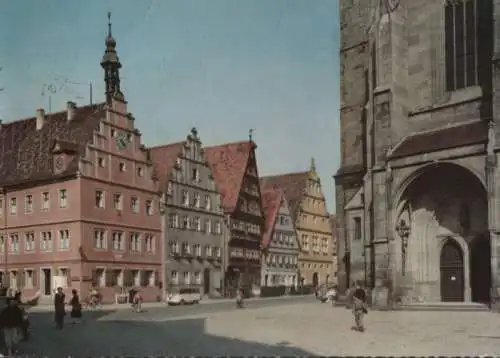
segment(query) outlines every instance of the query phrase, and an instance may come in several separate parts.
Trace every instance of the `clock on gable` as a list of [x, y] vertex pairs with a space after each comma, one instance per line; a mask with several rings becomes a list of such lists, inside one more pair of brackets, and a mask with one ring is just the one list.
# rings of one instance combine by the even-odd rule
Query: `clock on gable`
[[122, 132], [118, 132], [116, 136], [116, 145], [119, 150], [122, 150], [126, 148], [129, 143], [129, 141], [126, 133]]
[[63, 156], [57, 156], [55, 159], [55, 166], [56, 170], [63, 170], [64, 168], [64, 160]]
[[67, 159], [65, 154], [57, 154], [53, 156], [53, 169], [54, 173], [60, 173], [64, 171], [66, 169]]

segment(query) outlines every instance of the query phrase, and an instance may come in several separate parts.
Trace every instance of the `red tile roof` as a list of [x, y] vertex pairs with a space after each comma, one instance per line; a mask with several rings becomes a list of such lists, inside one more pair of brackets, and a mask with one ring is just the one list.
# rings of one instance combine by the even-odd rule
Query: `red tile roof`
[[187, 141], [183, 141], [164, 145], [162, 145], [149, 148], [150, 152], [151, 158], [155, 166], [155, 173], [157, 176], [161, 190], [165, 190], [169, 177], [170, 171], [175, 164], [176, 160], [182, 153], [182, 148]]
[[271, 241], [274, 230], [275, 225], [277, 216], [280, 208], [283, 197], [283, 191], [280, 189], [266, 189], [261, 191], [262, 210], [265, 217], [265, 222], [264, 233], [262, 239], [262, 247], [265, 248], [268, 246]]
[[477, 121], [476, 122], [468, 123], [451, 127], [443, 128], [434, 131], [414, 134], [409, 136], [398, 145], [395, 148], [390, 157], [395, 158], [408, 156], [448, 149], [471, 145], [475, 144], [486, 143], [488, 138], [486, 121]]
[[250, 155], [257, 145], [252, 141], [242, 141], [216, 146], [208, 147], [204, 148], [205, 157], [211, 169], [222, 199], [223, 208], [226, 213], [232, 213], [236, 207], [243, 180]]
[[[68, 120], [66, 111], [45, 114], [44, 126], [37, 131], [36, 124], [36, 117], [0, 124], [0, 185], [9, 185], [24, 182], [28, 182], [75, 174], [78, 170], [79, 157], [84, 155], [86, 146], [92, 142], [94, 136], [94, 132], [99, 130], [101, 120], [105, 115], [104, 103], [75, 108], [73, 119]], [[61, 149], [66, 152], [78, 153], [69, 164], [64, 172], [56, 175], [53, 171], [52, 161], [53, 151], [56, 143], [60, 144]]]
[[291, 216], [294, 221], [296, 220], [300, 203], [307, 187], [307, 183], [309, 176], [309, 171], [301, 172], [272, 176], [261, 177], [261, 186], [264, 190], [273, 188], [282, 190], [288, 202]]

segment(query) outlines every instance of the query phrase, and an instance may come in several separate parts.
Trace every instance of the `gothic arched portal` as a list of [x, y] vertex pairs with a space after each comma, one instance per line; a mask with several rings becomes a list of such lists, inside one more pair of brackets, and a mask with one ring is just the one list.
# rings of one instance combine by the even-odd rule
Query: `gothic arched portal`
[[[396, 263], [396, 274], [401, 274], [405, 277], [406, 294], [410, 300], [427, 301], [488, 301], [491, 284], [491, 257], [488, 224], [488, 199], [485, 187], [475, 174], [463, 167], [452, 163], [437, 163], [426, 167], [411, 176], [411, 180], [404, 183], [405, 187], [394, 206], [397, 210], [393, 217], [395, 241], [394, 259]], [[409, 233], [406, 240], [401, 239], [397, 224], [403, 221], [409, 224]], [[456, 259], [451, 265], [451, 257]]]

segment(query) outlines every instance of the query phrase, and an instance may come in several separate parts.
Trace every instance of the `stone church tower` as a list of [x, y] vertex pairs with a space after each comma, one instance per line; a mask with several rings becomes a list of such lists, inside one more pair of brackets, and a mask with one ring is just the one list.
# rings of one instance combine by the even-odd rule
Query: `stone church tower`
[[336, 188], [339, 252], [339, 281], [345, 289], [355, 280], [363, 280], [370, 286], [388, 285], [393, 299], [408, 302], [460, 301], [497, 303], [500, 299], [500, 173], [498, 156], [500, 152], [500, 50], [500, 26], [493, 27], [495, 19], [500, 24], [500, 0], [340, 0], [341, 48], [341, 167], [335, 176]]

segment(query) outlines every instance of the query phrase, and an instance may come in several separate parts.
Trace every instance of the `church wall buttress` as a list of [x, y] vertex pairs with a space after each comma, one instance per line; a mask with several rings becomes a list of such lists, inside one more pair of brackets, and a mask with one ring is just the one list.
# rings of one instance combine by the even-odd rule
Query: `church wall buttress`
[[492, 74], [492, 100], [493, 122], [491, 128], [493, 132], [489, 139], [489, 147], [490, 164], [487, 168], [488, 172], [487, 176], [489, 193], [489, 211], [490, 209], [489, 221], [491, 248], [492, 286], [492, 302], [493, 306], [496, 310], [500, 309], [500, 218], [497, 216], [500, 211], [500, 171], [498, 164], [500, 161], [500, 155], [492, 152], [500, 146], [500, 0], [493, 0], [493, 8], [494, 30]]
[[387, 220], [389, 207], [387, 201], [389, 188], [386, 178], [386, 171], [374, 173], [373, 180], [373, 221], [372, 225], [373, 229], [373, 237], [372, 239], [374, 252], [375, 266], [375, 277], [379, 278], [383, 277], [386, 278], [390, 277], [389, 267], [391, 256], [390, 258], [389, 236], [387, 232], [388, 226]]

